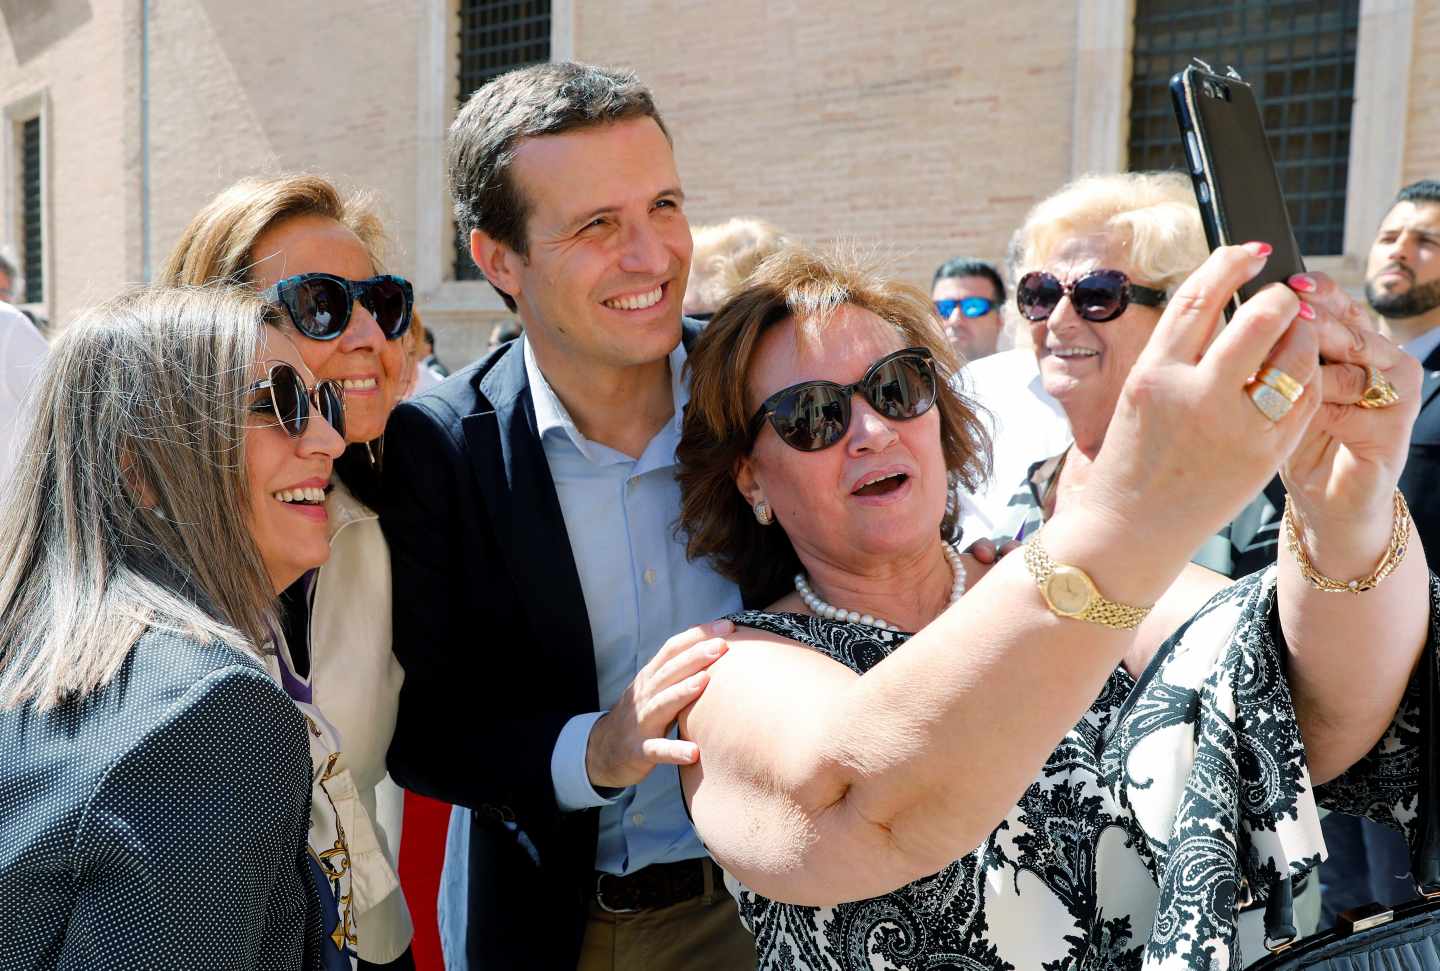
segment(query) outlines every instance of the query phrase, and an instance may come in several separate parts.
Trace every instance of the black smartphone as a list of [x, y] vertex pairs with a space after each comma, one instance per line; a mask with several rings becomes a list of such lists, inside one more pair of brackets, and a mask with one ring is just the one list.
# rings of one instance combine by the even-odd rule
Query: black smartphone
[[1280, 282], [1306, 270], [1295, 237], [1253, 89], [1232, 69], [1223, 76], [1200, 63], [1188, 67], [1170, 79], [1170, 89], [1188, 166], [1210, 248], [1258, 240], [1272, 245], [1273, 251], [1260, 275], [1241, 287], [1227, 313], [1227, 319], [1240, 304], [1269, 283]]

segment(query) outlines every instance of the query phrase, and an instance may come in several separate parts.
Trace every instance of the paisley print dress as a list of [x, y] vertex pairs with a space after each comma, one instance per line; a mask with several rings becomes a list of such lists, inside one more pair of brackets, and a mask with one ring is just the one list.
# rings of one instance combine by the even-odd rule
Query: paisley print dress
[[[1138, 681], [1117, 667], [1079, 723], [1061, 740], [1035, 781], [982, 845], [938, 873], [876, 898], [819, 908], [772, 902], [727, 877], [745, 925], [755, 934], [760, 969], [785, 969], [1015, 969], [1019, 971], [1101, 971], [1239, 968], [1237, 913], [1244, 904], [1264, 899], [1283, 875], [1297, 876], [1317, 866], [1324, 854], [1316, 802], [1408, 829], [1416, 814], [1418, 678], [1437, 676], [1431, 648], [1387, 733], [1371, 754], [1339, 779], [1312, 791], [1284, 667], [1285, 652], [1276, 616], [1274, 567], [1221, 591], [1162, 647]], [[788, 637], [862, 674], [904, 644], [909, 635], [797, 614], [750, 611], [731, 616], [740, 625]], [[1434, 642], [1440, 589], [1432, 576], [1430, 640]]]

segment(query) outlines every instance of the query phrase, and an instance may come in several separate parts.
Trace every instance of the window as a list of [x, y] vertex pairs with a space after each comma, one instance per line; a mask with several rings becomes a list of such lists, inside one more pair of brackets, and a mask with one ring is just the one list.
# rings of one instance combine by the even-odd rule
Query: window
[[[493, 77], [515, 68], [549, 60], [551, 56], [551, 0], [460, 0], [459, 99], [462, 105], [470, 94]], [[455, 280], [477, 280], [482, 278], [470, 257], [467, 242], [457, 237], [454, 265]]]
[[25, 285], [23, 303], [41, 303], [44, 299], [41, 175], [41, 122], [38, 116], [21, 123], [20, 152], [21, 200], [21, 271]]
[[1221, 73], [1233, 65], [1255, 89], [1301, 251], [1311, 256], [1342, 253], [1360, 0], [1136, 0], [1128, 165], [1131, 169], [1185, 169], [1168, 89], [1169, 78], [1198, 56]]

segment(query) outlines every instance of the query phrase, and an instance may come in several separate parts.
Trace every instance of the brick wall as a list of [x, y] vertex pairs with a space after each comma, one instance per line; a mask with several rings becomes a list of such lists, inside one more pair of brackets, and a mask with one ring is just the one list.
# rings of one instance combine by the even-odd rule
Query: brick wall
[[757, 215], [809, 241], [851, 239], [889, 251], [903, 276], [923, 286], [942, 260], [963, 254], [999, 260], [1028, 207], [1069, 177], [1071, 94], [1075, 30], [1073, 5], [1017, 0], [998, 18], [989, 5], [970, 4], [977, 17], [956, 16], [951, 6], [912, 1], [881, 5], [832, 5], [822, 17], [810, 3], [737, 0], [727, 3], [618, 0], [606, 4], [575, 3], [576, 58], [633, 67], [654, 91], [674, 137], [692, 223], [714, 222], [735, 215]]
[[[139, 239], [133, 219], [138, 212], [138, 181], [133, 176], [132, 144], [126, 135], [136, 129], [135, 77], [127, 70], [133, 51], [130, 40], [134, 35], [125, 4], [95, 3], [79, 23], [64, 17], [52, 31], [38, 31], [47, 43], [16, 47], [7, 34], [0, 43], [0, 106], [9, 106], [43, 90], [48, 104], [44, 134], [50, 165], [47, 175], [50, 210], [44, 229], [51, 258], [44, 287], [52, 320], [62, 322], [82, 306], [111, 295], [120, 284], [139, 275]], [[15, 158], [3, 158], [0, 167], [13, 206], [20, 176]], [[15, 254], [20, 244], [17, 223], [8, 225], [2, 244]]]
[[[352, 0], [342, 5], [296, 4], [283, 0], [150, 0], [150, 161], [152, 265], [157, 269], [190, 217], [219, 190], [243, 175], [301, 170], [325, 174], [343, 186], [373, 189], [395, 244], [391, 264], [397, 272], [408, 273], [415, 218], [416, 5], [385, 0]], [[20, 64], [7, 35], [0, 28], [0, 106], [44, 88], [50, 104], [48, 182], [53, 261], [46, 289], [53, 321], [62, 325], [79, 309], [142, 277], [139, 3], [91, 1], [89, 16]], [[3, 178], [17, 179], [12, 159], [0, 162]]]
[[[695, 224], [755, 214], [812, 243], [848, 238], [888, 253], [899, 273], [922, 286], [938, 262], [961, 253], [998, 260], [1027, 207], [1070, 177], [1076, 58], [1076, 4], [1012, 0], [1001, 13], [981, 2], [811, 5], [794, 0], [572, 0], [569, 31], [576, 58], [634, 67], [654, 90], [672, 129]], [[421, 247], [437, 247], [448, 260], [447, 240], [418, 240], [417, 205], [447, 206], [417, 199], [417, 174], [444, 164], [417, 144], [417, 120], [430, 99], [451, 105], [452, 55], [419, 78], [426, 26], [452, 8], [452, 0], [358, 0], [297, 4], [284, 0], [150, 0], [152, 264], [158, 265], [198, 206], [241, 175], [303, 169], [375, 191], [395, 245], [390, 266], [411, 274]], [[54, 9], [89, 11], [81, 21], [70, 16], [37, 47], [9, 37], [0, 21], [0, 107], [44, 88], [49, 94], [50, 309], [57, 322], [142, 275], [139, 114], [139, 0], [66, 0]], [[1425, 53], [1440, 37], [1440, 0], [1414, 0], [1416, 25], [1404, 167], [1407, 180], [1440, 173], [1440, 65]], [[431, 317], [447, 361], [456, 365], [477, 354], [499, 313], [466, 302], [439, 303]], [[0, 179], [14, 184], [13, 159], [3, 158]]]
[[1422, 178], [1440, 178], [1440, 59], [1434, 55], [1435, 46], [1440, 39], [1440, 0], [1415, 0], [1414, 48], [1408, 102], [1409, 121], [1407, 126], [1404, 171], [1404, 184]]
[[152, 0], [151, 130], [155, 260], [157, 267], [195, 212], [224, 186], [245, 175], [306, 171], [324, 175], [343, 187], [373, 190], [393, 243], [391, 269], [408, 273], [414, 222], [415, 116], [417, 88], [414, 72], [417, 20], [416, 4], [384, 0], [351, 0], [343, 4], [299, 4], [284, 0], [245, 0], [244, 4], [212, 0]]

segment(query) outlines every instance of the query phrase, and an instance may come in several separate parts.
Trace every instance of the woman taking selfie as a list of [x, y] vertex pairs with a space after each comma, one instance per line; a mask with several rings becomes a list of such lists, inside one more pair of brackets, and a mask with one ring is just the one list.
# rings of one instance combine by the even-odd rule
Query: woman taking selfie
[[125, 295], [82, 316], [57, 341], [35, 395], [25, 444], [0, 512], [0, 545], [7, 553], [0, 577], [0, 966], [32, 968], [201, 968], [290, 969], [330, 967], [306, 843], [311, 782], [307, 721], [267, 670], [276, 594], [328, 556], [326, 515], [309, 498], [343, 448], [339, 389], [319, 386], [262, 303], [239, 291], [157, 289]]
[[[1278, 877], [1306, 872], [1322, 854], [1313, 786], [1352, 771], [1334, 797], [1343, 809], [1384, 808], [1416, 740], [1409, 709], [1396, 717], [1427, 636], [1436, 594], [1396, 485], [1417, 403], [1418, 368], [1380, 336], [1353, 325], [1349, 298], [1323, 277], [1262, 291], [1221, 330], [1225, 299], [1265, 264], [1264, 245], [1220, 249], [1168, 296], [1124, 386], [1085, 490], [987, 574], [955, 552], [948, 499], [954, 479], [972, 485], [986, 463], [973, 412], [947, 379], [956, 364], [923, 294], [860, 267], [795, 251], [769, 260], [719, 311], [691, 351], [692, 393], [678, 454], [688, 547], [771, 608], [732, 616], [738, 628], [680, 729], [702, 752], [681, 774], [698, 834], [729, 876], [765, 968], [980, 967], [1230, 967], [1241, 898], [1267, 896]], [[1275, 569], [1210, 595], [1174, 585], [1192, 551], [1272, 476], [1282, 461], [1292, 497], [1293, 540]], [[1115, 254], [1091, 248], [1054, 267], [1062, 292], [1051, 313], [1074, 316], [1075, 281], [1113, 269]], [[1391, 408], [1360, 407], [1368, 383], [1393, 391]], [[1359, 764], [1384, 735], [1387, 765]]]
[[383, 451], [382, 434], [390, 412], [414, 380], [405, 345], [414, 310], [410, 282], [381, 270], [382, 228], [365, 197], [344, 195], [315, 175], [242, 180], [223, 191], [193, 218], [160, 272], [163, 282], [188, 285], [222, 281], [250, 286], [279, 310], [283, 325], [316, 377], [344, 385], [347, 447], [324, 494], [332, 556], [323, 569], [308, 574], [283, 593], [284, 662], [289, 680], [337, 731], [339, 755], [330, 769], [330, 799], [316, 801], [317, 823], [345, 818], [353, 892], [341, 924], [360, 957], [359, 967], [411, 968], [412, 925], [396, 871], [403, 816], [403, 793], [386, 775], [385, 763], [403, 674], [391, 651], [390, 556], [373, 509]]

